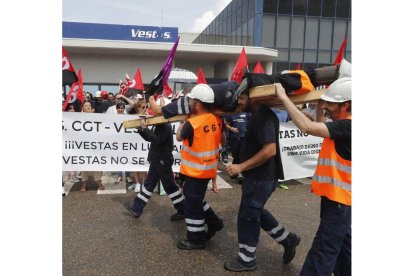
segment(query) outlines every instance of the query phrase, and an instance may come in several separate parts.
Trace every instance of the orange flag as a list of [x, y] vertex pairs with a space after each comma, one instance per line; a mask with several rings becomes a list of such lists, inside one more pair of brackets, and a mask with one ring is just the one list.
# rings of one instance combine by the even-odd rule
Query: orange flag
[[253, 71], [255, 73], [264, 73], [263, 67], [262, 66], [260, 62], [261, 61], [258, 61]]
[[207, 84], [203, 71], [201, 68], [202, 67], [199, 67], [198, 72], [197, 82], [195, 83], [200, 84]]
[[241, 82], [244, 73], [244, 69], [246, 68], [248, 72], [248, 65], [247, 58], [244, 47], [243, 47], [242, 51], [239, 57], [233, 72], [231, 78], [231, 80], [233, 80], [239, 83]]

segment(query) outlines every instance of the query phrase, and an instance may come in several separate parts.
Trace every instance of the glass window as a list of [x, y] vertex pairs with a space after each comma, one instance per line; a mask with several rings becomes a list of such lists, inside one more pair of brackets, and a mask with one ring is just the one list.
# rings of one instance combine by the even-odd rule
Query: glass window
[[319, 63], [317, 67], [317, 68], [328, 67], [332, 65], [331, 63]]
[[[263, 9], [263, 13], [276, 13], [277, 11], [278, 0], [264, 0]], [[281, 0], [283, 1], [285, 0]]]
[[307, 63], [315, 63], [317, 60], [317, 51], [315, 50], [305, 50], [304, 57], [304, 62]]
[[290, 59], [288, 59], [292, 62], [299, 63], [297, 62], [302, 62], [303, 60], [303, 50], [293, 49], [291, 49], [290, 54]]
[[325, 0], [323, 1], [322, 10], [322, 16], [329, 17], [334, 17], [335, 15], [335, 0]]
[[242, 21], [242, 11], [241, 7], [237, 9], [237, 13], [235, 14], [237, 14], [236, 19], [236, 26], [237, 28], [241, 27]]
[[99, 89], [98, 85], [96, 85], [84, 84], [83, 89], [83, 91], [92, 93], [93, 96], [95, 96], [96, 91], [100, 90]]
[[304, 26], [305, 18], [303, 17], [292, 17], [291, 42], [291, 48], [303, 48], [304, 44]]
[[291, 14], [292, 12], [292, 0], [283, 0], [279, 2], [278, 13], [281, 14]]
[[236, 36], [236, 32], [235, 30], [232, 34], [231, 39], [231, 45], [236, 45], [237, 41]]
[[101, 90], [106, 90], [108, 93], [111, 92], [115, 94], [119, 91], [119, 84], [117, 85], [101, 85]]
[[253, 17], [249, 19], [248, 24], [248, 41], [246, 45], [252, 46], [253, 44], [253, 39], [254, 31], [253, 33], [254, 23], [254, 19]]
[[275, 25], [276, 17], [275, 15], [265, 14], [267, 15], [263, 15], [263, 21], [262, 38], [262, 42], [261, 46], [265, 47], [274, 48], [275, 29]]
[[351, 20], [348, 20], [348, 26], [347, 41], [347, 45], [346, 50], [351, 51], [352, 49], [352, 40], [351, 42], [352, 37], [352, 33], [351, 28], [352, 30], [351, 26], [352, 28]]
[[329, 50], [331, 49], [332, 29], [333, 20], [331, 19], [321, 19], [320, 22], [319, 44], [319, 49], [325, 50]]
[[247, 0], [243, 0], [242, 13], [242, 23], [246, 22], [248, 19], [248, 4]]
[[315, 18], [307, 18], [306, 25], [305, 47], [307, 49], [317, 49], [318, 28], [319, 23], [319, 19]]
[[278, 49], [278, 53], [277, 60], [286, 61], [290, 60], [289, 59], [288, 53], [289, 55], [288, 49]]
[[306, 63], [302, 64], [301, 68], [304, 69], [313, 69], [317, 68], [317, 64], [315, 63]]
[[308, 0], [308, 15], [311, 16], [320, 16], [321, 12], [321, 0]]
[[241, 26], [239, 26], [236, 31], [236, 45], [242, 45], [241, 42]]
[[346, 51], [345, 54], [345, 58], [348, 62], [352, 63], [352, 55], [351, 51]]
[[307, 0], [294, 0], [293, 10], [293, 14], [296, 15], [305, 15], [306, 13], [307, 4]]
[[350, 17], [349, 13], [350, 9], [350, 0], [338, 0], [337, 2], [336, 13], [336, 17], [348, 18]]
[[282, 72], [284, 70], [289, 70], [289, 62], [274, 62], [276, 63], [275, 67], [275, 71], [278, 72]]
[[331, 64], [331, 51], [325, 50], [320, 50], [319, 53], [318, 59], [318, 63], [326, 63]]
[[247, 29], [247, 22], [246, 22], [242, 24], [242, 45], [247, 45], [247, 34], [248, 36]]
[[249, 19], [253, 17], [254, 17], [255, 13], [255, 0], [249, 0], [248, 3], [248, 17]]
[[334, 25], [334, 31], [333, 44], [332, 48], [337, 51], [340, 47], [346, 35], [346, 20], [338, 19], [336, 19]]
[[278, 16], [277, 21], [277, 30], [276, 47], [279, 48], [288, 48], [289, 46], [289, 42], [290, 32], [289, 27], [290, 29], [290, 17], [288, 16]]
[[233, 15], [232, 13], [231, 26], [231, 32], [235, 31], [236, 29], [236, 13], [234, 13]]

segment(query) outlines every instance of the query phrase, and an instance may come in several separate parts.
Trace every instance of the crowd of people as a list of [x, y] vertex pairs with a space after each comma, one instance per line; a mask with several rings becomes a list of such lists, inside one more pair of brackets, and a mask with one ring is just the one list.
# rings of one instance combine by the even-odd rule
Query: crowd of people
[[[216, 178], [221, 149], [228, 143], [234, 161], [226, 166], [226, 173], [233, 178], [237, 178], [242, 185], [239, 211], [237, 217], [238, 253], [224, 262], [224, 269], [236, 272], [257, 270], [256, 251], [261, 229], [285, 249], [282, 258], [285, 264], [291, 262], [301, 241], [300, 235], [290, 231], [277, 220], [272, 213], [265, 208], [265, 204], [277, 187], [278, 181], [284, 178], [279, 142], [279, 132], [280, 122], [291, 120], [302, 132], [324, 138], [312, 183], [312, 193], [321, 197], [320, 224], [300, 275], [351, 275], [351, 101], [352, 77], [341, 77], [332, 83], [317, 104], [310, 104], [302, 110], [290, 100], [282, 83], [274, 83], [277, 96], [287, 110], [277, 110], [250, 100], [247, 88], [238, 92], [236, 102], [239, 114], [220, 117], [214, 114], [220, 90], [240, 89], [231, 82], [219, 85], [198, 84], [187, 94], [167, 104], [161, 100], [157, 102], [151, 95], [147, 103], [141, 94], [129, 99], [118, 93], [109, 99], [110, 93], [97, 93], [93, 104], [90, 95], [82, 107], [82, 112], [112, 113], [114, 109], [119, 114], [143, 114], [150, 109], [153, 114], [169, 117], [179, 114], [187, 114], [187, 119], [180, 122], [175, 139], [182, 142], [180, 173], [180, 186], [176, 183], [172, 167], [173, 132], [170, 123], [158, 124], [150, 130], [143, 118], [137, 133], [151, 143], [148, 158], [150, 167], [142, 187], [132, 202], [123, 204], [133, 218], [139, 218], [152, 194], [157, 182], [161, 179], [164, 188], [177, 212], [170, 217], [172, 221], [186, 220], [186, 237], [177, 241], [177, 247], [182, 250], [193, 250], [204, 249], [209, 240], [224, 228], [224, 221], [205, 200], [208, 182]], [[104, 189], [97, 172], [94, 176], [99, 189]], [[69, 107], [67, 111], [75, 110]]]

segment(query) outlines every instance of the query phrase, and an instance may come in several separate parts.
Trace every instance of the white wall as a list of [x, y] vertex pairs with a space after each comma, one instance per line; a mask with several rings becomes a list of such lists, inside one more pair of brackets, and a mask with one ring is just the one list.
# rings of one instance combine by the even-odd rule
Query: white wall
[[120, 79], [124, 81], [126, 72], [132, 78], [133, 78], [138, 67], [140, 68], [144, 84], [145, 83], [149, 83], [160, 70], [165, 61], [165, 57], [147, 57], [139, 56], [117, 55], [103, 55], [97, 54], [93, 55], [87, 54], [80, 54], [72, 53], [70, 57], [72, 63], [76, 70], [82, 69], [85, 84], [86, 83], [114, 83], [118, 84]]

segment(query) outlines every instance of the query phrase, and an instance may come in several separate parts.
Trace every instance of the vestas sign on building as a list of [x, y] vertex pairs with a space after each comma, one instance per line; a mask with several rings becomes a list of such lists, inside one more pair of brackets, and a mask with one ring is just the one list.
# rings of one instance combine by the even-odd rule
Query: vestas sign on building
[[88, 23], [68, 22], [63, 22], [62, 37], [64, 38], [98, 39], [111, 40], [144, 41], [149, 42], [176, 42], [178, 35], [178, 28], [168, 27], [142, 26], [125, 25], [103, 24]]

